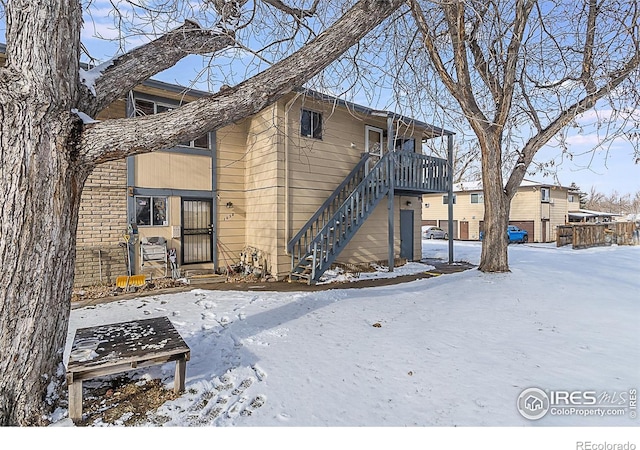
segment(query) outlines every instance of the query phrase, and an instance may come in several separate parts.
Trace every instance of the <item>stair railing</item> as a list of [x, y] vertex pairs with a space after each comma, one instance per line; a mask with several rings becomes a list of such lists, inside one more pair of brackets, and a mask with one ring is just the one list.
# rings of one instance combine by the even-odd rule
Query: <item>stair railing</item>
[[378, 203], [387, 193], [390, 187], [391, 157], [387, 154], [381, 158], [378, 162], [352, 191], [337, 209], [332, 216], [326, 219], [323, 226], [309, 240], [303, 247], [302, 242], [298, 242], [294, 248], [298, 254], [296, 260], [292, 259], [292, 278], [305, 278], [311, 281], [317, 281], [331, 264], [375, 208]]
[[364, 153], [361, 159], [354, 168], [334, 191], [318, 209], [315, 214], [311, 217], [294, 237], [288, 242], [287, 249], [292, 258], [292, 272], [296, 263], [309, 253], [312, 240], [326, 224], [329, 218], [333, 216], [336, 211], [353, 191], [366, 175], [366, 165], [370, 155], [369, 153]]

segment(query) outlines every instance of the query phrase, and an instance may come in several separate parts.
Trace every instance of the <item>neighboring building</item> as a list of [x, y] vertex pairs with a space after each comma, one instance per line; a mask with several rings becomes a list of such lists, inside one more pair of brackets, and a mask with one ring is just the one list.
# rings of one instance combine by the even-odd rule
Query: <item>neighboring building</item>
[[[521, 184], [511, 203], [510, 217], [509, 224], [518, 226], [528, 232], [529, 242], [550, 242], [556, 239], [556, 226], [565, 224], [568, 220], [569, 205], [579, 205], [579, 197], [569, 188], [524, 180]], [[481, 183], [460, 183], [454, 186], [453, 225], [454, 239], [467, 240], [478, 240], [483, 229], [484, 211], [484, 196]], [[448, 226], [447, 213], [448, 194], [425, 194], [423, 198], [423, 206], [422, 213], [423, 225], [436, 225], [446, 230]]]
[[573, 223], [579, 222], [580, 223], [597, 223], [610, 222], [618, 220], [625, 221], [625, 220], [622, 214], [608, 213], [603, 212], [584, 209], [578, 209], [574, 210], [568, 210], [568, 222]]
[[[288, 277], [315, 280], [333, 263], [368, 263], [400, 259], [421, 260], [421, 194], [447, 191], [448, 176], [446, 160], [422, 155], [422, 141], [443, 136], [451, 147], [454, 133], [416, 120], [384, 111], [378, 111], [307, 90], [297, 90], [251, 117], [172, 148], [99, 165], [88, 178], [82, 195], [77, 237], [76, 285], [110, 284], [123, 275], [142, 273], [159, 276], [166, 274], [166, 250], [174, 250], [180, 269], [223, 272], [226, 268], [241, 263], [252, 270], [281, 279]], [[99, 120], [161, 113], [211, 93], [149, 80], [99, 114]], [[0, 46], [0, 65], [3, 61], [4, 46]]]

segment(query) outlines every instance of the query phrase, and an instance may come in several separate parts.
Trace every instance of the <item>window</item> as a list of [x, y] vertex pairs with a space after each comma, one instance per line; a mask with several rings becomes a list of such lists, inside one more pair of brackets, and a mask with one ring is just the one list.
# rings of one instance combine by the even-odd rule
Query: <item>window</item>
[[471, 194], [471, 203], [474, 204], [480, 204], [484, 203], [484, 196], [481, 192], [480, 194], [476, 193], [477, 194]]
[[572, 202], [571, 203], [575, 201], [574, 198], [574, 194], [568, 194], [568, 202]]
[[311, 137], [317, 139], [322, 139], [322, 115], [321, 113], [303, 109], [301, 113], [301, 136], [307, 137]]
[[549, 202], [550, 200], [550, 189], [548, 188], [541, 188], [541, 202]]
[[[443, 195], [443, 204], [448, 204], [448, 195]], [[453, 194], [453, 204], [456, 204], [456, 194]]]
[[[136, 97], [135, 102], [135, 116], [146, 116], [170, 111], [176, 108], [176, 105], [164, 104], [152, 101], [137, 99]], [[181, 142], [179, 146], [198, 148], [209, 149], [209, 133], [206, 134], [194, 140], [186, 142]]]
[[395, 150], [398, 151], [403, 151], [414, 152], [415, 150], [415, 139], [411, 138], [407, 138], [409, 139], [396, 139], [395, 142]]
[[135, 198], [136, 216], [136, 224], [140, 226], [164, 226], [168, 225], [167, 216], [167, 197], [139, 196]]

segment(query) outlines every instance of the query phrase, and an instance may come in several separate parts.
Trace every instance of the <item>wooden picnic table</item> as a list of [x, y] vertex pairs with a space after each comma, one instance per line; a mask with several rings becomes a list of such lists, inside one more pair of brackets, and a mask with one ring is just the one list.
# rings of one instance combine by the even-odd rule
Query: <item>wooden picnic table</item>
[[190, 350], [167, 316], [148, 319], [131, 321], [77, 329], [67, 365], [66, 378], [69, 390], [69, 417], [73, 420], [82, 419], [82, 382], [87, 379], [119, 373], [139, 368], [176, 361], [174, 388], [175, 394], [184, 391], [186, 370], [186, 363], [190, 358]]

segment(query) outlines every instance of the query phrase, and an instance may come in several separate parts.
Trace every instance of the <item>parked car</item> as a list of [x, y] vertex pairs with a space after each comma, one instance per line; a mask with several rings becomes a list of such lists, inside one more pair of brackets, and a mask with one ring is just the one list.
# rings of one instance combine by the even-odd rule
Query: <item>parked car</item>
[[524, 243], [528, 242], [528, 232], [517, 227], [518, 226], [509, 225], [507, 231], [510, 243], [518, 242], [520, 243]]
[[[509, 243], [528, 243], [528, 232], [517, 227], [518, 226], [509, 225], [507, 229], [507, 233], [509, 241]], [[484, 232], [480, 232], [480, 240], [483, 240]]]
[[424, 228], [423, 237], [427, 239], [448, 239], [448, 233], [446, 232], [442, 229], [438, 227], [434, 226], [428, 226]]

